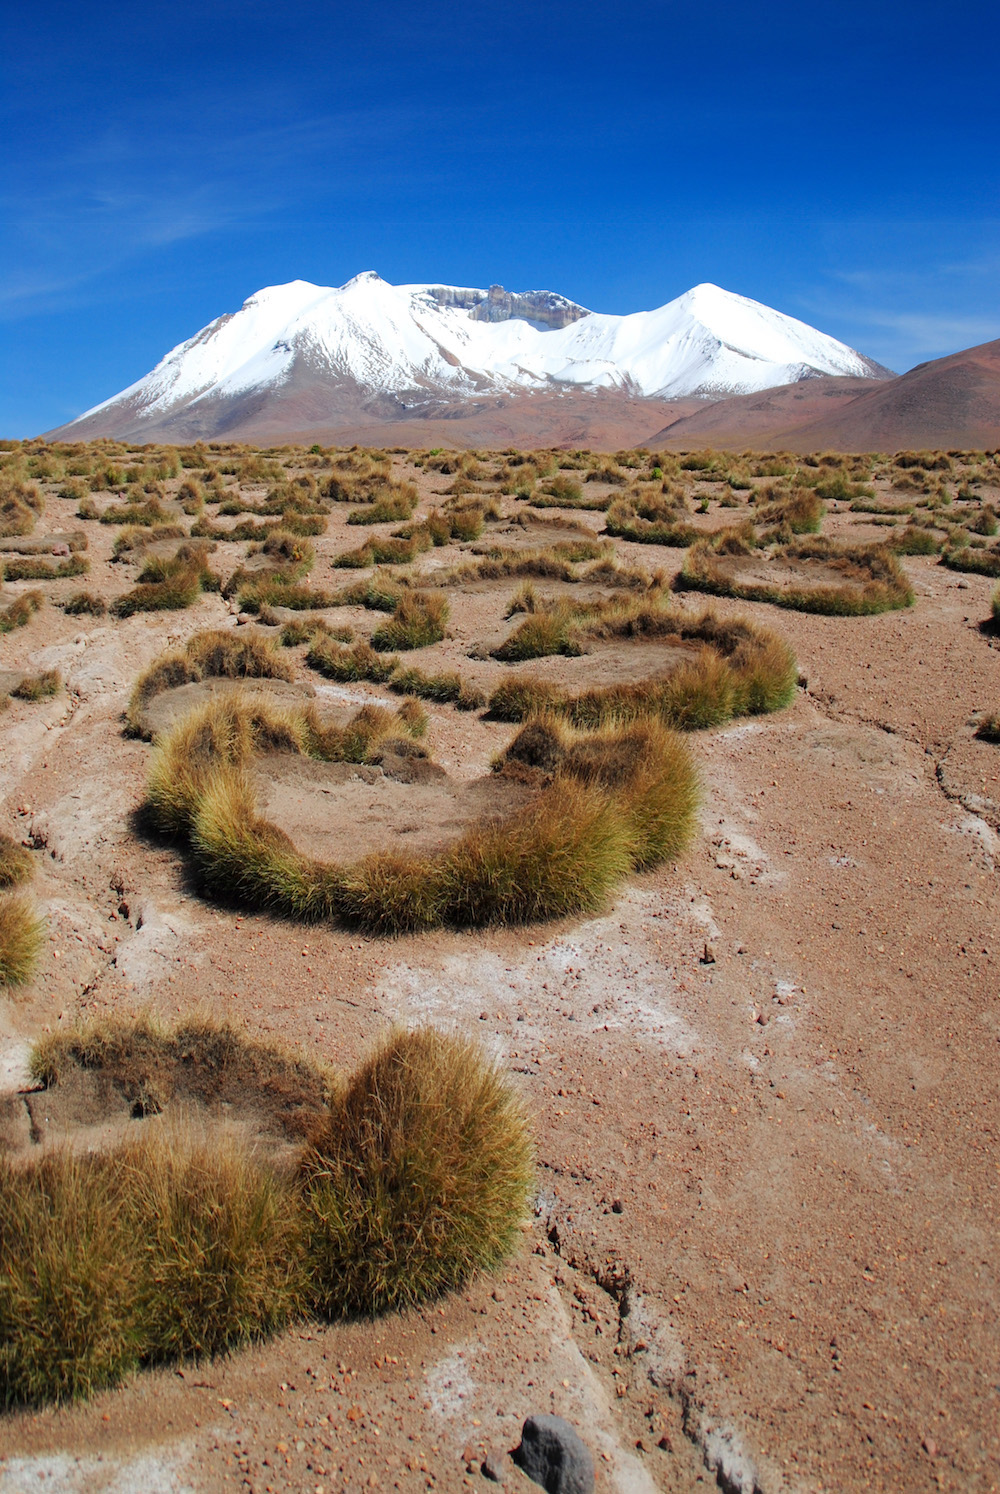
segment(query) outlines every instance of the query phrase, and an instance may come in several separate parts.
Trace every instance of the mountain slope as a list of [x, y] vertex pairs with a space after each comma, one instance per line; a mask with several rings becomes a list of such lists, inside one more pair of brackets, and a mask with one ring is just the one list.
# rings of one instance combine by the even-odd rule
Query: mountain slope
[[1000, 339], [919, 365], [885, 385], [868, 389], [830, 415], [787, 430], [785, 444], [802, 451], [826, 446], [867, 451], [892, 451], [910, 448], [937, 448], [992, 449], [1000, 447]]
[[188, 439], [221, 435], [241, 437], [444, 416], [487, 403], [540, 393], [610, 391], [629, 398], [673, 401], [748, 393], [821, 375], [882, 379], [888, 372], [831, 337], [777, 311], [705, 283], [654, 311], [619, 316], [594, 313], [552, 292], [518, 293], [425, 285], [392, 286], [368, 271], [335, 290], [299, 281], [262, 290], [173, 350], [143, 379], [51, 435], [74, 440], [107, 434], [133, 439]]

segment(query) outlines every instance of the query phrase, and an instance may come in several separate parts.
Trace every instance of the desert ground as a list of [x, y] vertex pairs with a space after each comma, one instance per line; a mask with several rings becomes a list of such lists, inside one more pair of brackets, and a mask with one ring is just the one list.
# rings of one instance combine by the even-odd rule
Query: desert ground
[[[476, 1039], [498, 1060], [527, 1105], [538, 1151], [535, 1208], [505, 1269], [407, 1312], [340, 1324], [305, 1323], [229, 1357], [147, 1371], [80, 1404], [9, 1409], [0, 1423], [0, 1490], [340, 1491], [486, 1488], [489, 1454], [508, 1488], [535, 1488], [508, 1458], [527, 1414], [554, 1411], [575, 1425], [595, 1457], [598, 1490], [807, 1494], [1000, 1489], [997, 1198], [1000, 1056], [1000, 746], [976, 731], [1000, 706], [1000, 658], [990, 605], [1000, 571], [993, 511], [1000, 502], [1000, 459], [978, 452], [904, 459], [615, 455], [357, 451], [207, 447], [129, 451], [106, 442], [75, 449], [5, 443], [6, 479], [36, 489], [29, 532], [0, 541], [7, 565], [34, 548], [54, 567], [78, 555], [87, 573], [5, 580], [0, 612], [33, 591], [45, 599], [27, 622], [1, 634], [0, 830], [29, 849], [46, 936], [34, 976], [0, 993], [0, 1147], [25, 1155], [66, 1141], [67, 1113], [28, 1077], [31, 1044], [96, 1016], [147, 1014], [168, 1022], [203, 1013], [349, 1069], [392, 1027], [426, 1023]], [[399, 656], [426, 675], [453, 671], [483, 702], [474, 710], [426, 697], [425, 769], [411, 774], [268, 758], [256, 771], [263, 810], [309, 855], [335, 860], [381, 847], [434, 849], [496, 806], [489, 765], [521, 728], [484, 707], [513, 673], [568, 693], [670, 675], [686, 655], [682, 637], [568, 632], [559, 651], [511, 663], [494, 657], [530, 614], [650, 590], [678, 619], [750, 617], [793, 650], [799, 681], [787, 706], [682, 733], [702, 785], [695, 836], [677, 859], [627, 877], [600, 908], [559, 919], [380, 936], [327, 921], [302, 922], [206, 893], [180, 843], [152, 832], [142, 813], [156, 736], [192, 702], [159, 691], [139, 732], [124, 717], [139, 673], [207, 628], [259, 634], [287, 663], [291, 686], [335, 722], [371, 702], [399, 708], [390, 684], [332, 676], [306, 662], [315, 638], [337, 628], [363, 644], [388, 614], [329, 594], [384, 576], [449, 601], [443, 638]], [[401, 525], [349, 523], [359, 504], [323, 494], [336, 475], [415, 487], [410, 523], [479, 506], [483, 532], [425, 549], [405, 563], [333, 567], [333, 559]], [[224, 537], [276, 487], [302, 478], [323, 511], [309, 575], [255, 594], [253, 542]], [[99, 521], [129, 490], [156, 513], [144, 526], [165, 563], [199, 524], [213, 583], [176, 610], [115, 610], [148, 560], [142, 535], [114, 556], [122, 526]], [[925, 554], [891, 553], [913, 603], [870, 612], [803, 611], [795, 589], [867, 587], [866, 555], [914, 526], [931, 536]], [[744, 528], [712, 572], [767, 590], [772, 600], [710, 594], [676, 579], [695, 547], [649, 541], [657, 523], [696, 542]], [[823, 550], [782, 529], [782, 505], [819, 487]], [[89, 1114], [89, 1145], [120, 1133], [128, 1118]], [[25, 700], [20, 681], [59, 671], [56, 693]], [[305, 610], [293, 587], [309, 585], [327, 605]], [[508, 611], [527, 580], [528, 613]], [[85, 589], [93, 612], [64, 610]], [[517, 555], [558, 561], [518, 571]]]

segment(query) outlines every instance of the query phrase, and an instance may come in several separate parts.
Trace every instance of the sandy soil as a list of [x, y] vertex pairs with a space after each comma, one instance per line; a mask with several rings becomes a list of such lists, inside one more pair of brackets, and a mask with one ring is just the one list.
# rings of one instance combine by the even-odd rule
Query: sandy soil
[[[94, 1010], [212, 1011], [348, 1066], [390, 1023], [429, 1020], [477, 1036], [506, 1063], [535, 1114], [540, 1158], [537, 1215], [508, 1271], [423, 1312], [349, 1327], [303, 1329], [229, 1361], [147, 1375], [85, 1407], [4, 1418], [0, 1440], [0, 1494], [40, 1490], [311, 1491], [488, 1487], [477, 1470], [486, 1450], [510, 1450], [529, 1411], [558, 1410], [578, 1426], [597, 1456], [599, 1490], [681, 1492], [715, 1484], [746, 1493], [1000, 1489], [997, 1242], [1000, 750], [973, 737], [975, 714], [1000, 705], [1000, 654], [982, 628], [993, 583], [906, 558], [918, 599], [911, 610], [867, 618], [822, 618], [751, 603], [717, 605], [772, 624], [793, 644], [805, 683], [790, 709], [692, 738], [704, 785], [701, 836], [680, 863], [635, 880], [601, 917], [523, 930], [376, 940], [219, 909], [192, 894], [177, 849], [144, 839], [137, 822], [151, 748], [121, 734], [121, 715], [134, 675], [170, 642], [235, 618], [217, 595], [186, 612], [111, 622], [45, 611], [0, 642], [3, 668], [61, 668], [69, 692], [36, 704], [15, 700], [0, 720], [1, 828], [32, 845], [50, 932], [39, 979], [0, 1007], [0, 1087], [17, 1092], [32, 1037]], [[509, 589], [456, 593], [449, 638], [413, 658], [423, 669], [454, 668], [487, 689], [506, 667], [468, 653], [498, 631]], [[456, 782], [474, 783], [513, 729], [430, 706], [433, 756]], [[134, 567], [104, 564], [114, 533], [90, 523], [91, 589], [110, 597], [128, 586]], [[627, 562], [677, 570], [684, 552], [619, 543]], [[850, 540], [875, 539], [876, 528], [846, 512], [829, 517], [823, 531]], [[317, 548], [326, 556], [361, 540], [339, 511]], [[301, 673], [328, 700], [393, 698], [373, 686], [336, 687]], [[582, 660], [548, 660], [546, 677], [580, 681]], [[245, 547], [222, 546], [213, 561], [225, 573]], [[80, 589], [73, 580], [42, 584], [50, 598]], [[449, 480], [421, 473], [422, 491], [439, 493]], [[713, 502], [705, 530], [733, 519]], [[508, 1461], [507, 1486], [532, 1488]]]

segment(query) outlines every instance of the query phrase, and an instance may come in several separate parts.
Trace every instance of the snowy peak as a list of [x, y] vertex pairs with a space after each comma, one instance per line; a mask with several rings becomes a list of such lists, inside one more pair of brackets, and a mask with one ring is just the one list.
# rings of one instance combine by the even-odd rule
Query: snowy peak
[[305, 398], [316, 418], [351, 407], [421, 416], [474, 399], [546, 390], [619, 390], [638, 398], [720, 397], [754, 392], [822, 374], [882, 378], [887, 372], [854, 350], [798, 320], [705, 282], [655, 310], [622, 316], [593, 312], [557, 293], [423, 284], [393, 286], [368, 269], [336, 289], [298, 280], [257, 290], [236, 313], [227, 313], [169, 352], [146, 377], [76, 420], [63, 433], [136, 435], [154, 426], [225, 430], [251, 400], [255, 410]]

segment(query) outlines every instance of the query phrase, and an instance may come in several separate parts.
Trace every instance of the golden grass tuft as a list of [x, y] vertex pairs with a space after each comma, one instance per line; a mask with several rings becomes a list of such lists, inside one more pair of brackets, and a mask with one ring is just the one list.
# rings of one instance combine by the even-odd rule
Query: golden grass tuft
[[30, 881], [34, 873], [34, 866], [29, 850], [6, 835], [0, 833], [0, 891], [6, 891], [14, 887], [22, 885]]
[[515, 1246], [530, 1204], [534, 1177], [533, 1149], [525, 1111], [502, 1072], [469, 1040], [425, 1029], [389, 1036], [350, 1081], [341, 1104], [331, 1110], [329, 1122], [308, 1151], [302, 1169], [311, 1293], [319, 1313], [329, 1318], [364, 1315], [414, 1305], [464, 1284], [476, 1271], [496, 1269]]
[[44, 594], [34, 589], [16, 598], [0, 611], [0, 635], [28, 624], [33, 616], [44, 604]]
[[[53, 1149], [24, 1162], [0, 1158], [0, 1401], [7, 1408], [79, 1399], [116, 1384], [142, 1366], [201, 1360], [261, 1339], [298, 1319], [360, 1317], [420, 1303], [464, 1284], [474, 1272], [495, 1270], [515, 1246], [535, 1184], [533, 1148], [525, 1111], [505, 1075], [472, 1042], [426, 1029], [389, 1036], [346, 1083], [311, 1062], [210, 1023], [163, 1030], [142, 1019], [107, 1018], [81, 1031], [44, 1039], [33, 1055], [33, 1073], [47, 1087], [81, 1066], [146, 1096], [154, 1071], [168, 1092], [197, 1068], [206, 1084], [222, 1071], [225, 1094], [241, 1085], [240, 1100], [279, 1113], [287, 1094], [306, 1096], [308, 1142], [277, 1171], [268, 1151], [250, 1145], [236, 1130], [169, 1115], [143, 1125], [136, 1140], [103, 1153]], [[265, 1093], [277, 1075], [279, 1093]]]
[[491, 714], [499, 720], [524, 721], [540, 713], [554, 714], [583, 729], [601, 728], [613, 723], [628, 723], [649, 715], [678, 730], [693, 730], [720, 725], [735, 715], [768, 713], [788, 704], [796, 688], [797, 670], [793, 654], [781, 638], [771, 630], [745, 619], [720, 619], [710, 611], [695, 617], [665, 611], [648, 620], [666, 641], [702, 643], [702, 649], [665, 677], [593, 689], [574, 696], [557, 686], [526, 676], [514, 676], [496, 688], [488, 701]]
[[391, 618], [382, 623], [372, 634], [371, 647], [378, 652], [397, 650], [406, 651], [427, 646], [443, 639], [445, 626], [449, 613], [448, 603], [442, 595], [429, 592], [414, 591], [402, 593]]
[[31, 979], [36, 969], [44, 937], [44, 923], [30, 898], [21, 892], [5, 892], [0, 895], [0, 986], [15, 986], [24, 984]]

